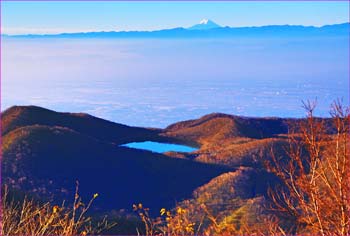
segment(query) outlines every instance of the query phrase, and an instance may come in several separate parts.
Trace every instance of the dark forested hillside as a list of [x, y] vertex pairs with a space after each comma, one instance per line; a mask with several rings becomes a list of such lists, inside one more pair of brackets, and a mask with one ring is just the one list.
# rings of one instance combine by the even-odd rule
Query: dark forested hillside
[[2, 121], [3, 139], [2, 177], [4, 182], [15, 188], [46, 198], [62, 200], [71, 198], [75, 185], [75, 181], [79, 180], [83, 195], [88, 196], [97, 191], [101, 196], [94, 206], [103, 210], [124, 208], [129, 209], [134, 202], [143, 202], [154, 208], [167, 207], [174, 205], [178, 201], [190, 196], [194, 189], [206, 183], [212, 178], [230, 170], [229, 168], [181, 159], [175, 159], [161, 154], [118, 146], [116, 143], [124, 143], [129, 141], [152, 140], [169, 140], [166, 138], [157, 136], [158, 131], [140, 128], [134, 128], [106, 121], [87, 115], [59, 113], [36, 107], [15, 107], [4, 112]]
[[[195, 120], [184, 121], [171, 125], [164, 129], [159, 129], [132, 127], [104, 120], [87, 114], [75, 113], [61, 113], [34, 106], [15, 106], [2, 113], [1, 127], [2, 133], [2, 181], [13, 191], [31, 196], [41, 200], [56, 203], [73, 200], [76, 180], [80, 183], [80, 195], [87, 200], [96, 192], [100, 194], [94, 203], [92, 212], [112, 214], [123, 209], [130, 213], [133, 203], [141, 203], [150, 208], [151, 216], [156, 216], [160, 208], [175, 209], [186, 209], [186, 215], [195, 221], [203, 221], [203, 227], [207, 227], [208, 232], [224, 232], [228, 226], [238, 229], [248, 220], [256, 226], [260, 222], [258, 210], [265, 204], [268, 197], [268, 190], [281, 183], [279, 178], [266, 168], [266, 161], [270, 161], [277, 157], [281, 160], [289, 155], [287, 151], [289, 144], [288, 133], [290, 129], [306, 122], [305, 119], [258, 118], [243, 117], [214, 113]], [[198, 147], [199, 149], [190, 153], [182, 152], [172, 152], [160, 153], [125, 147], [120, 144], [140, 141], [153, 141], [185, 144]], [[315, 119], [323, 122], [327, 142], [332, 139], [331, 119]], [[215, 231], [210, 231], [211, 219], [215, 219]], [[121, 227], [119, 232], [135, 234], [126, 230]], [[203, 220], [202, 215], [213, 216]]]

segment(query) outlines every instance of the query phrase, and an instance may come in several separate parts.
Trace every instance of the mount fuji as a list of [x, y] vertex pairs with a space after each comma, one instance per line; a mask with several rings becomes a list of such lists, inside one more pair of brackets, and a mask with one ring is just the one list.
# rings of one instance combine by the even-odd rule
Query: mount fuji
[[237, 27], [221, 26], [212, 21], [207, 19], [203, 19], [199, 23], [188, 28], [181, 27], [151, 31], [133, 31], [85, 32], [50, 34], [38, 34], [16, 35], [7, 35], [1, 34], [1, 37], [8, 38], [165, 38], [227, 38], [248, 37], [271, 38], [278, 37], [276, 38], [284, 37], [288, 38], [293, 37], [345, 37], [347, 40], [349, 36], [349, 29], [350, 25], [348, 22], [340, 24], [328, 25], [319, 27], [313, 26], [291, 25], [274, 25], [242, 27]]
[[206, 30], [216, 28], [220, 28], [221, 26], [210, 20], [206, 19], [202, 19], [199, 23], [199, 24], [194, 25], [191, 27], [190, 27], [186, 29], [193, 30]]

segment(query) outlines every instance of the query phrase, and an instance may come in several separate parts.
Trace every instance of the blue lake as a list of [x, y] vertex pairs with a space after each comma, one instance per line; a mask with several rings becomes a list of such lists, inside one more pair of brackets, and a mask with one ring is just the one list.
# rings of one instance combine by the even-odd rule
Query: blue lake
[[188, 146], [175, 144], [163, 143], [148, 141], [145, 142], [135, 142], [122, 145], [127, 147], [132, 148], [147, 150], [155, 152], [160, 153], [171, 151], [182, 152], [191, 152], [199, 149], [191, 147]]

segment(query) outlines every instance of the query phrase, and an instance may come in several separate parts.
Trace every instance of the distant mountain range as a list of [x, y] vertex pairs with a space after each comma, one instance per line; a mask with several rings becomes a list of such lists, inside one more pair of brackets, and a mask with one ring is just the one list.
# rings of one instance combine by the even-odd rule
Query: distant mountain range
[[210, 20], [204, 19], [200, 23], [188, 28], [178, 27], [180, 28], [167, 29], [152, 31], [121, 31], [83, 32], [71, 33], [49, 34], [41, 34], [11, 35], [2, 35], [2, 37], [21, 38], [218, 38], [225, 37], [223, 38], [236, 37], [302, 37], [323, 36], [327, 37], [342, 36], [349, 37], [349, 23], [336, 24], [332, 25], [326, 25], [321, 27], [294, 25], [273, 25], [254, 27], [223, 27]]

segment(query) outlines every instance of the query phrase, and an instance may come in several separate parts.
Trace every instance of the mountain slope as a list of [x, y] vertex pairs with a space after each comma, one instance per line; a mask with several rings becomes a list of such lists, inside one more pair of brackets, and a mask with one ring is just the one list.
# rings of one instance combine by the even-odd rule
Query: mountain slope
[[[200, 199], [206, 193], [224, 195], [226, 185], [235, 186], [236, 190], [234, 197], [243, 198], [258, 197], [267, 189], [263, 182], [270, 182], [265, 174], [262, 162], [269, 157], [272, 148], [283, 156], [283, 146], [287, 145], [285, 137], [288, 131], [287, 124], [295, 125], [303, 119], [262, 118], [249, 118], [216, 113], [204, 116], [198, 119], [179, 122], [164, 129], [152, 129], [133, 127], [115, 123], [80, 113], [61, 113], [34, 106], [17, 106], [9, 109], [2, 113], [2, 181], [13, 188], [56, 201], [73, 199], [75, 181], [79, 179], [81, 192], [85, 199], [97, 191], [100, 195], [95, 204], [95, 210], [106, 211], [123, 208], [129, 209], [133, 203], [141, 202], [155, 211], [163, 206], [168, 208], [185, 199]], [[191, 153], [161, 154], [119, 146], [122, 144], [137, 141], [156, 141], [197, 145], [200, 149]], [[221, 189], [210, 191], [214, 185]], [[217, 182], [212, 179], [220, 175]], [[330, 119], [323, 119], [327, 125]], [[221, 175], [227, 172], [233, 172], [228, 175]], [[245, 182], [242, 186], [236, 184]], [[244, 181], [237, 181], [241, 177]], [[192, 192], [199, 188], [199, 192]], [[243, 203], [237, 203], [240, 207]]]
[[[197, 222], [202, 222], [205, 229], [211, 222], [207, 220], [203, 222], [203, 215], [206, 215], [208, 211], [214, 217], [220, 229], [221, 228], [220, 224], [227, 225], [236, 224], [239, 228], [242, 224], [241, 220], [243, 215], [249, 216], [251, 221], [258, 222], [259, 215], [255, 213], [255, 208], [261, 207], [269, 185], [273, 185], [277, 181], [275, 177], [262, 170], [248, 167], [239, 167], [236, 171], [223, 174], [214, 178], [206, 184], [196, 189], [193, 194], [193, 198], [188, 201], [181, 202], [180, 205], [188, 211], [188, 215], [191, 220]], [[227, 217], [233, 218], [230, 221]], [[217, 231], [215, 235], [220, 235]], [[222, 234], [225, 235], [232, 235], [230, 234]]]
[[57, 126], [66, 127], [72, 129], [85, 135], [93, 137], [99, 140], [118, 144], [127, 143], [133, 141], [140, 141], [149, 140], [153, 141], [162, 140], [166, 141], [166, 138], [158, 136], [160, 131], [155, 129], [151, 129], [132, 127], [125, 125], [119, 124], [105, 120], [82, 113], [62, 113], [35, 106], [15, 106], [8, 109], [2, 113], [1, 128], [2, 135], [5, 135], [16, 128], [39, 124], [37, 125]]
[[187, 141], [201, 144], [205, 146], [212, 146], [218, 143], [229, 141], [233, 138], [248, 138], [257, 139], [273, 137], [279, 134], [285, 134], [288, 132], [287, 123], [297, 121], [292, 119], [268, 118], [248, 118], [229, 115], [218, 113], [212, 113], [214, 114], [207, 115], [195, 120], [184, 121], [168, 126], [165, 130], [165, 134], [170, 137], [189, 140]]
[[190, 27], [186, 29], [193, 30], [206, 30], [216, 28], [220, 28], [221, 26], [212, 21], [207, 19], [204, 19], [200, 21], [199, 24], [194, 25], [191, 27]]
[[130, 209], [132, 203], [141, 202], [156, 210], [162, 207], [171, 207], [178, 201], [190, 197], [193, 189], [204, 184], [214, 177], [230, 169], [219, 166], [204, 164], [198, 162], [172, 158], [163, 155], [145, 151], [121, 147], [95, 139], [65, 127], [37, 125], [19, 127], [3, 136], [3, 144], [2, 172], [3, 182], [14, 188], [48, 199], [55, 199], [55, 203], [65, 199], [73, 199], [75, 181], [79, 180], [81, 194], [86, 200], [95, 192], [101, 194], [94, 205], [95, 210], [106, 211], [123, 208]]
[[283, 138], [268, 138], [264, 139], [238, 139], [237, 141], [233, 141], [222, 146], [214, 146], [202, 149], [197, 152], [196, 160], [206, 163], [213, 163], [233, 167], [246, 166], [259, 168], [263, 168], [263, 162], [271, 158], [271, 151], [280, 156], [286, 155], [285, 150], [288, 146], [288, 141]]

